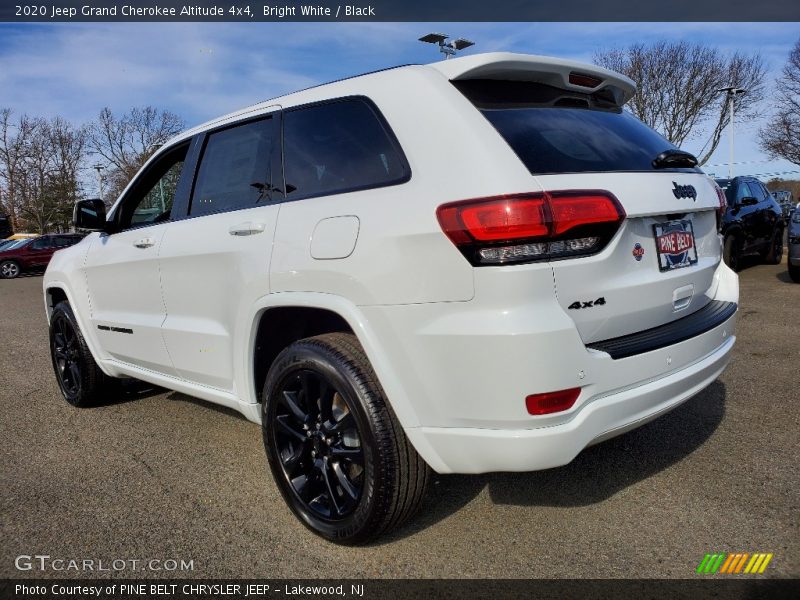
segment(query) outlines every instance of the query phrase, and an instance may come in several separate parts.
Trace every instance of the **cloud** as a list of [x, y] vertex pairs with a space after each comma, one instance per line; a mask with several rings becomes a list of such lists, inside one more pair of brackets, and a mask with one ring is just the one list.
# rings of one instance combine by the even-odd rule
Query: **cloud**
[[[177, 112], [190, 126], [263, 100], [316, 84], [398, 64], [431, 62], [441, 58], [435, 47], [416, 41], [419, 36], [432, 30], [476, 40], [477, 45], [468, 52], [505, 50], [559, 56], [590, 62], [596, 49], [659, 39], [698, 41], [715, 45], [724, 52], [757, 51], [765, 57], [773, 76], [778, 75], [797, 36], [796, 24], [762, 23], [259, 23], [74, 23], [37, 25], [0, 25], [0, 106], [10, 106], [19, 112], [45, 116], [62, 115], [76, 123], [92, 120], [105, 105], [121, 113], [133, 106], [152, 105]], [[737, 142], [737, 161], [764, 159], [755, 142], [756, 123], [743, 128]], [[712, 162], [725, 162], [727, 149], [724, 143]]]

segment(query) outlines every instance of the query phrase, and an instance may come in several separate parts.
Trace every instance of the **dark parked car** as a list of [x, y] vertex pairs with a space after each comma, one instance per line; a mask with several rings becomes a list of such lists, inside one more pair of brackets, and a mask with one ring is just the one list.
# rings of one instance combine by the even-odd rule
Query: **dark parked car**
[[717, 184], [724, 190], [727, 201], [727, 208], [721, 223], [721, 233], [724, 239], [723, 259], [734, 271], [738, 271], [741, 265], [741, 257], [745, 255], [756, 254], [769, 264], [780, 264], [783, 251], [783, 234], [785, 224], [781, 208], [762, 182], [752, 177], [741, 176], [730, 179], [716, 179]]
[[57, 250], [71, 246], [80, 241], [85, 236], [77, 234], [50, 234], [27, 240], [19, 240], [20, 244], [14, 244], [0, 250], [0, 278], [9, 279], [17, 277], [20, 273], [25, 271], [44, 270]]
[[776, 201], [782, 209], [784, 219], [788, 222], [790, 214], [794, 209], [795, 204], [792, 192], [789, 190], [779, 190], [771, 192]]
[[800, 202], [790, 215], [788, 235], [789, 254], [788, 259], [788, 271], [791, 278], [795, 283], [800, 283]]

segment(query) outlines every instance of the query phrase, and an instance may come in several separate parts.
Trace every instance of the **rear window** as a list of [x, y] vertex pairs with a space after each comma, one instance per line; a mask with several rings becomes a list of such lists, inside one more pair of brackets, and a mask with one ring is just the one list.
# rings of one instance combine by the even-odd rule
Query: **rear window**
[[357, 97], [292, 109], [284, 113], [284, 167], [287, 198], [294, 199], [381, 187], [403, 183], [409, 179], [410, 171], [396, 139], [375, 107], [365, 99]]
[[615, 104], [614, 98], [609, 94], [582, 94], [565, 91], [548, 85], [526, 82], [482, 80], [468, 80], [453, 83], [484, 115], [505, 140], [532, 174], [631, 171], [665, 171], [700, 172], [698, 168], [655, 169], [652, 162], [660, 153], [677, 148], [650, 128]]

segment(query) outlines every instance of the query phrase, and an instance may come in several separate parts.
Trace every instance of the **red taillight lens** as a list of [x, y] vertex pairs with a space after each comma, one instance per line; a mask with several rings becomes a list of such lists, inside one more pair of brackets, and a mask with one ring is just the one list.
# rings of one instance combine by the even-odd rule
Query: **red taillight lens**
[[558, 235], [579, 226], [600, 223], [616, 222], [620, 217], [619, 208], [609, 197], [595, 194], [578, 195], [561, 197], [552, 202], [551, 207], [553, 215], [553, 227], [552, 235]]
[[437, 208], [437, 217], [444, 232], [473, 265], [483, 265], [525, 262], [591, 254], [602, 250], [617, 230], [625, 215], [615, 197], [606, 191], [559, 191], [537, 194], [523, 194], [471, 200], [446, 204]]
[[541, 197], [518, 197], [484, 202], [466, 205], [456, 210], [464, 227], [475, 240], [482, 241], [492, 241], [544, 236], [549, 233], [548, 225], [549, 217], [545, 212], [545, 199]]
[[565, 411], [572, 407], [580, 394], [580, 388], [572, 388], [559, 391], [536, 394], [527, 396], [525, 400], [528, 413], [532, 415], [542, 415]]

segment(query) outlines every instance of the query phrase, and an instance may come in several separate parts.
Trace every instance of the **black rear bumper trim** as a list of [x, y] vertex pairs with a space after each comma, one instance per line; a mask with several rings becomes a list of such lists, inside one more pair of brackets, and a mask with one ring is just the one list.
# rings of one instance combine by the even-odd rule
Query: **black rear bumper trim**
[[731, 318], [737, 310], [737, 303], [718, 301], [711, 301], [706, 306], [690, 315], [664, 325], [632, 334], [597, 342], [590, 343], [585, 347], [606, 352], [615, 360], [632, 356], [666, 347], [689, 339], [711, 330]]

